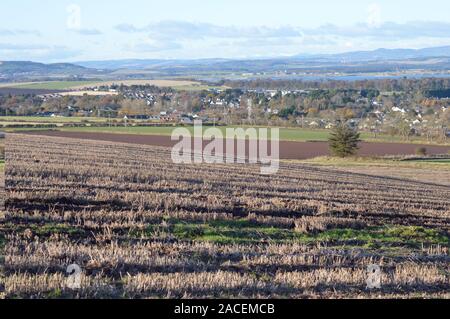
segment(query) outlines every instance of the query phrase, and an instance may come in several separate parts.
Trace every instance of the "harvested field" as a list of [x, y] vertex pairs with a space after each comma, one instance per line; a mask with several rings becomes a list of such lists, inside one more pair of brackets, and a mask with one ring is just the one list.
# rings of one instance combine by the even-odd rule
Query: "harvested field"
[[41, 95], [58, 93], [63, 92], [63, 91], [55, 89], [32, 89], [12, 88], [4, 88], [0, 87], [0, 95]]
[[85, 90], [88, 88], [103, 86], [120, 85], [122, 84], [126, 86], [139, 85], [152, 85], [160, 87], [184, 88], [195, 87], [202, 87], [200, 82], [184, 80], [147, 80], [124, 80], [102, 81], [55, 81], [33, 82], [28, 82], [6, 83], [0, 84], [0, 94], [4, 89], [4, 92], [17, 92], [12, 94], [18, 94], [21, 92], [25, 93], [40, 92], [34, 94], [43, 94], [62, 91], [61, 92], [69, 90]]
[[3, 217], [4, 209], [4, 196], [5, 198], [4, 189], [4, 169], [5, 149], [5, 142], [4, 133], [0, 132], [0, 221]]
[[118, 92], [100, 91], [95, 91], [82, 90], [78, 91], [74, 91], [62, 92], [57, 93], [62, 96], [82, 96], [86, 95], [93, 96], [101, 96], [116, 95], [120, 94]]
[[396, 178], [420, 181], [429, 183], [445, 185], [450, 187], [450, 165], [447, 165], [447, 169], [439, 168], [441, 169], [426, 167], [416, 167], [412, 166], [408, 167], [404, 167], [399, 163], [395, 163], [395, 165], [383, 165], [371, 166], [367, 165], [363, 167], [351, 167], [341, 168], [341, 170], [353, 173], [366, 174], [373, 176], [383, 176], [392, 178]]
[[187, 86], [199, 85], [199, 82], [182, 80], [116, 80], [114, 81], [103, 81], [94, 83], [90, 83], [86, 85], [82, 85], [72, 88], [75, 89], [80, 89], [82, 90], [89, 87], [103, 86], [120, 85], [130, 86], [135, 85], [152, 85], [160, 87], [174, 87], [172, 88]]
[[[52, 131], [34, 131], [26, 134], [83, 139], [135, 144], [159, 146], [164, 147], [171, 147], [177, 143], [172, 141], [170, 136], [123, 134], [100, 133], [80, 132]], [[358, 154], [362, 156], [407, 155], [414, 155], [418, 147], [422, 146], [426, 148], [429, 155], [446, 154], [450, 151], [450, 147], [444, 146], [438, 146], [411, 144], [392, 143], [361, 143], [361, 148]], [[329, 154], [328, 143], [324, 142], [298, 142], [280, 141], [280, 159], [307, 159], [321, 156], [325, 156]]]
[[[175, 165], [170, 161], [170, 149], [153, 146], [41, 136], [10, 134], [7, 138], [6, 190], [7, 194], [5, 265], [5, 292], [7, 297], [58, 298], [77, 297], [115, 298], [274, 297], [306, 298], [333, 297], [450, 298], [449, 271], [450, 187], [395, 178], [371, 176], [299, 164], [283, 164], [279, 173], [272, 176], [261, 176], [257, 165]], [[382, 287], [379, 291], [366, 289], [367, 265], [380, 264], [382, 271]], [[82, 267], [81, 289], [67, 288], [66, 267], [74, 262]]]

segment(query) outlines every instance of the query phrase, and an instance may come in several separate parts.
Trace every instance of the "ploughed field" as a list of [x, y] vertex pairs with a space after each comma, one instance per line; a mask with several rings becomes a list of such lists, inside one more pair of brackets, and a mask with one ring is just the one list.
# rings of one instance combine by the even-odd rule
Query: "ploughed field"
[[[87, 132], [48, 131], [47, 131], [30, 131], [25, 134], [36, 135], [94, 140], [123, 143], [168, 147], [172, 147], [179, 141], [172, 141], [171, 136], [126, 134]], [[363, 156], [405, 155], [414, 155], [418, 147], [425, 147], [429, 155], [446, 154], [450, 151], [448, 146], [423, 145], [415, 144], [393, 143], [371, 143], [363, 142], [359, 144], [361, 148], [358, 152], [358, 155]], [[329, 155], [329, 142], [300, 142], [286, 141], [280, 140], [280, 159], [307, 159]], [[249, 149], [247, 139], [247, 150]], [[203, 146], [206, 146], [206, 141]]]
[[[62, 298], [78, 297], [121, 298], [274, 297], [278, 298], [361, 297], [430, 297], [449, 298], [450, 284], [449, 242], [450, 220], [450, 186], [346, 172], [306, 165], [282, 163], [278, 175], [262, 176], [258, 165], [173, 165], [170, 158], [170, 149], [152, 146], [15, 134], [7, 136], [6, 169], [6, 220], [2, 227], [6, 234], [2, 241], [5, 257], [5, 297]], [[366, 289], [367, 267], [372, 264], [381, 265], [382, 289], [370, 290]], [[66, 267], [75, 262], [82, 270], [80, 290], [67, 287]]]

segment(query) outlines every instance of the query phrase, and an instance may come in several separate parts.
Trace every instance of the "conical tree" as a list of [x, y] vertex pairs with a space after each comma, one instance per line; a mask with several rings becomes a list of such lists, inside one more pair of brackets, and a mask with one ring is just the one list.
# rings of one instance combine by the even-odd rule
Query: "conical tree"
[[333, 130], [329, 139], [329, 145], [332, 155], [344, 158], [345, 157], [351, 156], [356, 154], [359, 148], [358, 143], [361, 142], [360, 138], [360, 134], [355, 130], [344, 124], [338, 124]]

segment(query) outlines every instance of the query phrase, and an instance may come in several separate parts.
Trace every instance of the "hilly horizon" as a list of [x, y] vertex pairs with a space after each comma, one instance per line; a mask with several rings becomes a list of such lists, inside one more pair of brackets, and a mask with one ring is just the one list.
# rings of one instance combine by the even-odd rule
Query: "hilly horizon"
[[424, 70], [438, 73], [447, 71], [450, 67], [450, 46], [442, 46], [419, 49], [379, 49], [371, 51], [357, 51], [335, 54], [300, 55], [285, 57], [276, 57], [237, 59], [212, 58], [208, 59], [130, 59], [74, 62], [70, 63], [52, 63], [48, 64], [29, 61], [0, 61], [0, 81], [8, 81], [37, 80], [44, 78], [95, 78], [99, 77], [114, 78], [139, 78], [165, 76], [189, 76], [219, 79], [218, 74], [229, 73], [275, 74], [279, 72], [323, 74], [327, 73], [347, 73], [354, 74], [384, 72], [393, 72], [413, 70]]
[[346, 60], [354, 62], [371, 61], [395, 59], [411, 59], [441, 57], [450, 57], [450, 46], [440, 46], [438, 47], [431, 47], [419, 49], [406, 49], [402, 48], [396, 49], [389, 49], [381, 48], [369, 51], [351, 51], [342, 53], [326, 54], [310, 54], [306, 55], [302, 54], [282, 57], [238, 58], [216, 58], [194, 59], [124, 59], [72, 62], [72, 64], [82, 66], [87, 68], [104, 69], [120, 69], [124, 68], [133, 69], [140, 69], [148, 67], [169, 65], [173, 63], [188, 64], [210, 64], [231, 62], [244, 61], [290, 60], [302, 60], [306, 61], [317, 60], [337, 61]]

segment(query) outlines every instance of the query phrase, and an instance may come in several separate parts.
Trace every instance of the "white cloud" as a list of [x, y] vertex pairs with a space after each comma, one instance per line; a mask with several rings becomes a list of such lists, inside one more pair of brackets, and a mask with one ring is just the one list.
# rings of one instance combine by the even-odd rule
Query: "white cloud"
[[39, 44], [26, 44], [4, 43], [0, 43], [0, 55], [3, 60], [30, 60], [53, 61], [58, 61], [78, 56], [81, 54], [81, 50], [76, 49], [72, 49], [68, 47], [64, 46], [50, 46]]
[[0, 29], [0, 36], [16, 36], [25, 35], [40, 36], [41, 34], [39, 31], [35, 30], [16, 29]]
[[369, 37], [378, 39], [382, 41], [395, 41], [409, 38], [409, 39], [422, 37], [437, 38], [450, 38], [450, 23], [443, 22], [421, 21], [413, 21], [402, 24], [391, 22], [387, 22], [380, 24], [377, 28], [371, 27], [369, 25], [362, 23], [350, 26], [338, 26], [330, 24], [313, 29], [307, 29], [303, 30], [304, 34], [309, 35], [316, 35], [348, 37]]
[[215, 38], [268, 38], [291, 37], [298, 37], [302, 36], [300, 29], [289, 26], [272, 27], [260, 26], [247, 27], [227, 26], [222, 26], [206, 23], [196, 23], [181, 21], [162, 21], [157, 23], [147, 25], [143, 27], [139, 27], [129, 24], [121, 24], [116, 26], [115, 29], [121, 32], [130, 33], [147, 33], [151, 35], [165, 38], [190, 39], [194, 39], [210, 37]]
[[[141, 26], [129, 24], [116, 25], [109, 35], [106, 30], [91, 29], [81, 25], [78, 29], [65, 30], [69, 37], [58, 43], [62, 45], [59, 57], [69, 59], [73, 56], [80, 56], [84, 59], [125, 58], [165, 58], [169, 57], [180, 58], [229, 58], [292, 55], [307, 53], [336, 53], [350, 51], [370, 50], [380, 48], [418, 48], [450, 45], [450, 22], [415, 21], [404, 23], [382, 22], [380, 8], [375, 5], [369, 12], [369, 18], [366, 22], [346, 26], [329, 24], [310, 29], [293, 26], [226, 26], [207, 23], [197, 23], [181, 21], [163, 21]], [[42, 45], [28, 45], [28, 43], [40, 43], [31, 37], [22, 38], [17, 35], [40, 35], [34, 30], [20, 30], [0, 29], [0, 38], [8, 44], [0, 44], [1, 59], [42, 59], [46, 56], [58, 58], [58, 47]], [[83, 35], [87, 38], [82, 40], [75, 35]]]
[[132, 51], [143, 52], [159, 52], [177, 50], [184, 48], [181, 43], [174, 41], [167, 40], [163, 41], [159, 39], [146, 38], [138, 41], [130, 46], [126, 46], [126, 48]]
[[92, 36], [98, 35], [102, 35], [103, 34], [100, 30], [94, 29], [77, 29], [73, 30], [70, 30], [77, 33], [81, 35]]

